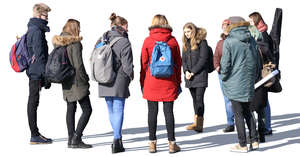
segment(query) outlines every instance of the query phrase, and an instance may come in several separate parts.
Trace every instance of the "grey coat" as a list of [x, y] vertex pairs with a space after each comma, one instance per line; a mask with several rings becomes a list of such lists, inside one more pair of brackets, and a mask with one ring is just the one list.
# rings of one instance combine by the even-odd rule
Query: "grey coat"
[[75, 77], [70, 80], [63, 83], [62, 84], [63, 92], [63, 96], [64, 100], [68, 102], [72, 102], [80, 100], [86, 96], [90, 94], [89, 89], [90, 86], [88, 82], [89, 78], [87, 74], [83, 63], [82, 56], [82, 45], [80, 41], [82, 40], [82, 37], [74, 36], [72, 36], [66, 33], [63, 33], [59, 36], [54, 36], [53, 39], [53, 43], [54, 47], [61, 46], [67, 46], [67, 51], [68, 57], [72, 66], [75, 68]]
[[[99, 97], [114, 97], [127, 98], [130, 96], [129, 87], [130, 82], [132, 81], [134, 77], [133, 64], [133, 57], [132, 53], [131, 44], [127, 37], [127, 33], [123, 31], [121, 32], [118, 30], [112, 30], [107, 33], [107, 37], [108, 41], [112, 41], [115, 37], [124, 37], [115, 43], [112, 48], [114, 57], [114, 63], [115, 67], [114, 68], [117, 73], [117, 74], [116, 78], [114, 82], [110, 84], [99, 84], [98, 87], [99, 93]], [[117, 28], [120, 29], [122, 28]]]

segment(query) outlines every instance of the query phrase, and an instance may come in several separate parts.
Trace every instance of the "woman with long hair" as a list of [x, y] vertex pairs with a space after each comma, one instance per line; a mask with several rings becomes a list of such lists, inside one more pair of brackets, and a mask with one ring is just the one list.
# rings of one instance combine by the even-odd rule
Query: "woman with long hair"
[[206, 88], [208, 85], [208, 77], [207, 66], [209, 54], [208, 44], [205, 38], [207, 33], [205, 29], [201, 28], [197, 28], [193, 23], [188, 23], [184, 25], [183, 30], [184, 32], [182, 40], [183, 40], [182, 61], [183, 67], [183, 71], [185, 75], [186, 88], [189, 88], [193, 101], [194, 110], [195, 114], [194, 119], [194, 124], [187, 126], [186, 130], [194, 130], [198, 132], [203, 132], [204, 100], [204, 95]]
[[[83, 63], [82, 54], [82, 45], [81, 43], [82, 37], [78, 35], [80, 34], [80, 22], [74, 19], [69, 19], [63, 28], [61, 35], [53, 37], [53, 41], [54, 47], [66, 46], [68, 59], [75, 70], [75, 76], [69, 80], [62, 83], [63, 93], [63, 97], [67, 104], [67, 113], [66, 117], [68, 132], [68, 148], [90, 148], [93, 146], [84, 143], [81, 138], [82, 137], [82, 133], [86, 126], [89, 120], [90, 116], [92, 112], [92, 109], [89, 97], [90, 92], [89, 91], [89, 78], [87, 74]], [[75, 130], [75, 114], [77, 106], [77, 101], [81, 105], [82, 113]]]

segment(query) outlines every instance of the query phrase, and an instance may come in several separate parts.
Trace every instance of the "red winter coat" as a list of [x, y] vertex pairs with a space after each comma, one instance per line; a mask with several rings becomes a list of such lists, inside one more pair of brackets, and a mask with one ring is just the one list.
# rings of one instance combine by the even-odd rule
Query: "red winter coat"
[[[179, 46], [175, 38], [171, 35], [172, 29], [171, 27], [149, 27], [150, 32], [150, 36], [145, 39], [142, 49], [141, 58], [141, 64], [140, 81], [141, 87], [143, 90], [143, 98], [152, 101], [173, 101], [177, 99], [178, 95], [178, 89], [180, 85], [181, 81], [181, 67], [182, 65]], [[156, 41], [161, 41], [165, 42], [168, 41], [168, 44], [171, 49], [174, 63], [176, 65], [176, 69], [174, 66], [174, 74], [168, 78], [156, 78], [151, 76], [149, 67], [151, 59], [153, 49], [155, 45]]]

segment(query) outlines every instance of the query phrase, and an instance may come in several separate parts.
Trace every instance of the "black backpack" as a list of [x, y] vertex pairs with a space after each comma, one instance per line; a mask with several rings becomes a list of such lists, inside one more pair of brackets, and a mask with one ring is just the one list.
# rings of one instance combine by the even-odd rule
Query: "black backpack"
[[207, 52], [209, 53], [208, 56], [208, 60], [207, 67], [208, 73], [212, 73], [215, 69], [214, 70], [213, 56], [213, 52], [212, 48], [208, 45], [207, 44], [208, 48], [209, 51]]
[[60, 47], [56, 47], [51, 53], [48, 58], [45, 71], [45, 76], [47, 80], [53, 83], [61, 83], [70, 79], [71, 77], [72, 79], [75, 75], [75, 70], [70, 63], [70, 62], [67, 55], [67, 50], [66, 46], [62, 46]]

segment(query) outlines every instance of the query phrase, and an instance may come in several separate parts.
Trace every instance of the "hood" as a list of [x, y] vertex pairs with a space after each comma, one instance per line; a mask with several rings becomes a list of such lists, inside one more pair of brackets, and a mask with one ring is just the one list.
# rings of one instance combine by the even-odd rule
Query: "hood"
[[63, 35], [55, 35], [52, 40], [53, 45], [56, 46], [65, 46], [73, 43], [78, 42], [82, 40], [82, 37], [80, 36], [72, 36], [68, 34], [64, 33], [61, 34]]
[[149, 27], [150, 33], [150, 37], [155, 40], [157, 41], [161, 41], [165, 42], [171, 38], [171, 36], [172, 28], [168, 25], [164, 25], [166, 26], [153, 26]]
[[243, 22], [245, 21], [229, 25], [226, 29], [226, 30], [224, 31], [229, 32], [229, 37], [235, 38], [243, 42], [248, 42], [250, 40], [251, 36], [250, 31], [249, 32], [248, 28], [250, 24], [249, 22]]
[[45, 32], [50, 32], [50, 28], [47, 26], [48, 22], [48, 21], [38, 18], [31, 18], [27, 25], [28, 27], [28, 29], [34, 27], [39, 29]]
[[196, 35], [196, 39], [197, 43], [199, 43], [203, 40], [206, 40], [207, 33], [206, 29], [202, 28], [198, 28], [197, 34]]

